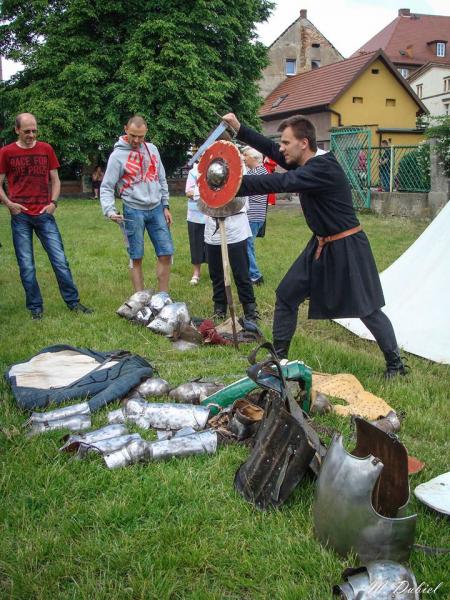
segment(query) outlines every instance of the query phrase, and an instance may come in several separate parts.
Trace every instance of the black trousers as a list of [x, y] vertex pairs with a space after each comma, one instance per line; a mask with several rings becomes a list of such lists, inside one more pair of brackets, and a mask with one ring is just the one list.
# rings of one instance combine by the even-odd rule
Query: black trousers
[[[233, 274], [234, 281], [236, 285], [240, 303], [243, 304], [255, 303], [255, 297], [249, 274], [249, 264], [247, 250], [247, 240], [227, 245], [231, 270]], [[216, 245], [206, 244], [206, 253], [210, 277], [213, 287], [213, 300], [215, 304], [227, 305], [221, 250], [221, 245]]]
[[[305, 300], [306, 296], [297, 303], [290, 303], [286, 301], [277, 294], [273, 325], [273, 341], [290, 341], [294, 334], [297, 326], [298, 310], [301, 303]], [[380, 348], [383, 353], [394, 351], [397, 347], [397, 343], [395, 333], [391, 322], [387, 316], [379, 308], [369, 315], [361, 318], [361, 320], [374, 337]]]
[[191, 260], [191, 264], [196, 265], [201, 264], [206, 262], [204, 236], [205, 224], [196, 223], [187, 221], [190, 250]]

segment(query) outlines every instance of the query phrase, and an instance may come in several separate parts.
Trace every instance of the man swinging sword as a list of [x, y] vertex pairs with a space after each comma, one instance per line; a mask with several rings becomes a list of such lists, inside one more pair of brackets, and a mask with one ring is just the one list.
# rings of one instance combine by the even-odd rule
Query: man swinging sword
[[314, 124], [301, 116], [295, 116], [282, 122], [279, 128], [281, 140], [279, 145], [241, 123], [232, 112], [222, 117], [237, 133], [238, 139], [273, 159], [288, 172], [254, 176], [244, 175], [237, 196], [285, 192], [301, 193], [301, 203], [306, 222], [314, 234], [306, 247], [290, 268], [277, 288], [273, 328], [273, 342], [279, 358], [287, 358], [291, 340], [296, 330], [299, 305], [309, 297], [309, 319], [360, 318], [375, 338], [386, 359], [385, 379], [406, 374], [407, 370], [400, 355], [393, 327], [389, 319], [380, 309], [385, 303], [378, 272], [368, 239], [357, 218], [353, 205], [350, 185], [340, 165], [332, 153], [318, 154]]

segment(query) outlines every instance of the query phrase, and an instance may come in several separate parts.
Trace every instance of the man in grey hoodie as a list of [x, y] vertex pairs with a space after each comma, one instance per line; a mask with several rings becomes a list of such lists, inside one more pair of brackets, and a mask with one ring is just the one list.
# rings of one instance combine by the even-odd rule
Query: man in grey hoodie
[[[144, 289], [142, 262], [144, 251], [144, 233], [146, 229], [153, 244], [157, 258], [156, 272], [159, 291], [169, 291], [169, 282], [172, 257], [174, 250], [170, 227], [173, 221], [169, 208], [169, 195], [165, 172], [157, 147], [145, 141], [147, 130], [147, 122], [140, 116], [136, 115], [130, 118], [125, 128], [125, 135], [120, 137], [109, 158], [106, 171], [100, 189], [100, 200], [104, 215], [116, 222], [124, 225], [129, 245], [128, 250], [130, 257], [131, 279], [136, 292]], [[123, 215], [119, 214], [115, 207], [115, 186], [123, 202]]]

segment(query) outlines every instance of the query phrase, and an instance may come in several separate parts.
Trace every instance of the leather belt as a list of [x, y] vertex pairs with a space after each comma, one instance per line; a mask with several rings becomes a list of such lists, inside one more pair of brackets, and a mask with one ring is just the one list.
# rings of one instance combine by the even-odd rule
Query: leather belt
[[355, 227], [333, 235], [325, 236], [315, 236], [318, 241], [318, 245], [314, 256], [315, 260], [318, 260], [322, 252], [323, 247], [328, 243], [350, 236], [362, 231], [362, 227], [360, 225]]

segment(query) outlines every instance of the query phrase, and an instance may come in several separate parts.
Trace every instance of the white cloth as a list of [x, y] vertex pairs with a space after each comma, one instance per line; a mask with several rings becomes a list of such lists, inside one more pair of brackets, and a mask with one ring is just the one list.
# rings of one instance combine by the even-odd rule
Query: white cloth
[[103, 365], [99, 366], [99, 362], [92, 357], [85, 355], [81, 355], [74, 351], [65, 350], [57, 352], [46, 352], [38, 354], [26, 362], [14, 365], [8, 372], [9, 377], [15, 376], [17, 386], [24, 387], [31, 387], [39, 389], [45, 389], [65, 387], [83, 377], [95, 369], [101, 370], [110, 368], [119, 361], [113, 360], [108, 362]]
[[[380, 276], [386, 303], [384, 311], [392, 322], [399, 346], [409, 352], [436, 362], [450, 364], [450, 201], [411, 247], [388, 268]], [[338, 319], [337, 322], [360, 337], [373, 340], [372, 336], [359, 319]]]
[[[234, 215], [225, 218], [225, 226], [227, 241], [228, 244], [240, 242], [252, 237], [252, 234], [247, 214], [248, 201], [247, 201], [242, 211]], [[211, 217], [207, 216], [206, 219], [204, 239], [206, 244], [217, 245], [221, 245], [220, 229], [219, 231], [217, 220]]]
[[185, 192], [187, 192], [192, 190], [194, 194], [193, 197], [188, 199], [187, 220], [194, 223], [203, 224], [205, 223], [205, 215], [198, 209], [198, 201], [200, 197], [198, 185], [198, 163], [195, 163], [191, 170], [189, 171], [186, 183]]

